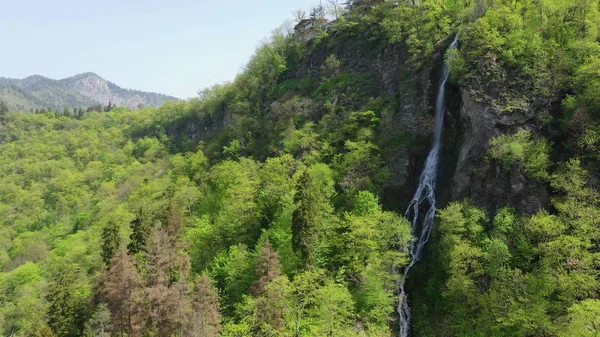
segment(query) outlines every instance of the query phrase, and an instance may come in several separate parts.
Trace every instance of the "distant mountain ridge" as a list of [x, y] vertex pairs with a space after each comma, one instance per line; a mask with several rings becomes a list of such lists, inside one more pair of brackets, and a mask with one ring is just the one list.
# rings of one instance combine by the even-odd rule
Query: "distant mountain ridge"
[[85, 108], [100, 104], [105, 105], [109, 104], [134, 108], [140, 106], [159, 106], [168, 101], [178, 101], [178, 98], [162, 94], [122, 88], [94, 73], [89, 72], [76, 75], [68, 78], [57, 80], [38, 75], [34, 75], [21, 79], [16, 79], [0, 77], [0, 100], [6, 102], [10, 110], [28, 110], [42, 108], [48, 108], [56, 110], [61, 110], [65, 108], [75, 108], [80, 107]]

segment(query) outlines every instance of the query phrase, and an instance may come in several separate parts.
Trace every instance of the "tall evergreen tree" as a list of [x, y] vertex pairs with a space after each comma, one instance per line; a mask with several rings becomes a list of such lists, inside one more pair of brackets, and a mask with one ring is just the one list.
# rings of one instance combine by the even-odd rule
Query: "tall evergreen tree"
[[273, 248], [269, 240], [267, 240], [264, 246], [260, 249], [256, 269], [257, 280], [253, 286], [252, 290], [255, 295], [258, 296], [262, 294], [269, 283], [273, 280], [281, 275], [281, 267], [278, 254]]
[[76, 284], [78, 282], [76, 267], [67, 265], [59, 270], [54, 271], [50, 277], [46, 299], [48, 303], [47, 319], [48, 325], [51, 329], [54, 335], [58, 337], [71, 337], [80, 336], [82, 331], [82, 318], [84, 311], [80, 300], [77, 293]]
[[118, 225], [114, 221], [110, 221], [103, 229], [102, 234], [102, 257], [106, 265], [109, 266], [112, 259], [115, 253], [119, 249], [121, 242], [120, 232]]
[[143, 215], [141, 209], [137, 216], [130, 224], [132, 232], [130, 235], [130, 242], [127, 247], [130, 254], [134, 255], [140, 252], [144, 252], [146, 249], [146, 242], [151, 228], [150, 224]]
[[[152, 334], [166, 337], [180, 333], [185, 322], [185, 315], [188, 304], [185, 296], [188, 290], [188, 284], [186, 278], [189, 271], [189, 264], [184, 261], [188, 258], [179, 251], [175, 251], [171, 245], [169, 236], [164, 229], [154, 229], [149, 238], [148, 251], [146, 255], [147, 262], [146, 267], [148, 272], [146, 276], [144, 296], [147, 304], [145, 316], [147, 317], [147, 327]], [[187, 271], [181, 267], [188, 265]]]
[[278, 256], [268, 239], [260, 250], [256, 267], [256, 272], [257, 280], [252, 288], [252, 292], [257, 296], [253, 313], [253, 329], [255, 335], [266, 336], [276, 334], [284, 328], [285, 324], [284, 315], [289, 285], [287, 277], [281, 275], [281, 267]]
[[222, 330], [221, 321], [222, 318], [219, 309], [219, 299], [217, 290], [208, 276], [203, 275], [198, 277], [194, 285], [191, 295], [191, 311], [189, 311], [186, 321], [183, 334], [186, 337], [219, 337]]
[[105, 303], [101, 303], [86, 323], [83, 335], [85, 337], [110, 337], [113, 327], [111, 323], [111, 316], [108, 307]]
[[319, 20], [323, 20], [325, 17], [325, 8], [321, 5], [323, 4], [319, 4], [319, 5], [312, 8], [310, 15], [311, 19]]
[[6, 102], [2, 100], [0, 100], [0, 115], [3, 115], [8, 113], [9, 111], [8, 106]]
[[109, 101], [108, 105], [105, 107], [104, 112], [109, 112], [114, 108], [114, 104], [113, 106], [111, 101]]
[[115, 329], [121, 336], [125, 335], [130, 336], [140, 336], [143, 331], [142, 320], [142, 313], [141, 278], [135, 266], [133, 258], [129, 255], [124, 247], [120, 247], [112, 258], [109, 268], [105, 271], [101, 278], [100, 292], [102, 299], [106, 302], [111, 313], [112, 323]]
[[253, 335], [260, 336], [268, 336], [279, 335], [281, 331], [285, 328], [285, 312], [289, 309], [289, 304], [288, 300], [291, 294], [291, 290], [289, 282], [286, 276], [281, 276], [272, 280], [266, 286], [261, 296], [256, 299], [254, 303], [254, 308], [252, 314], [252, 325]]
[[295, 198], [297, 207], [293, 214], [292, 225], [293, 247], [295, 251], [299, 251], [304, 259], [305, 263], [310, 264], [315, 262], [315, 252], [326, 223], [333, 210], [330, 200], [334, 193], [332, 174], [331, 170], [326, 164], [317, 164], [307, 169], [300, 178], [297, 185], [297, 192]]
[[187, 295], [189, 289], [188, 278], [190, 270], [189, 256], [184, 253], [185, 244], [183, 240], [183, 220], [176, 207], [170, 206], [165, 213], [166, 222], [163, 228], [156, 228], [152, 230], [148, 241], [148, 247], [146, 255], [146, 267], [148, 272], [145, 283], [145, 300], [148, 305], [146, 315], [149, 330], [159, 336], [169, 337], [173, 334], [181, 334], [186, 320], [186, 312], [189, 306]]
[[164, 217], [165, 229], [174, 249], [183, 249], [185, 244], [184, 235], [184, 219], [182, 214], [179, 208], [172, 203], [167, 206]]

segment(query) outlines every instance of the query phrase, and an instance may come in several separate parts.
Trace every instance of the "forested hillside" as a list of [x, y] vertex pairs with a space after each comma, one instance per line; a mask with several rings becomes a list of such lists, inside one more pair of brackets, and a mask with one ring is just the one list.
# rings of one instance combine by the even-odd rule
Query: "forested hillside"
[[[353, 1], [336, 21], [314, 27], [309, 38], [280, 29], [256, 53], [234, 81], [201, 91], [199, 98], [135, 110], [120, 108], [73, 117], [50, 113], [0, 112], [0, 334], [8, 336], [387, 336], [397, 335], [398, 278], [407, 261], [412, 226], [404, 217], [432, 141], [434, 93], [445, 61], [451, 68], [437, 202], [441, 207], [423, 260], [416, 265], [407, 282], [413, 336], [597, 336], [600, 332], [600, 4], [594, 0], [525, 0], [521, 1], [453, 0]], [[446, 53], [447, 45], [460, 32], [458, 49]], [[324, 11], [317, 8], [310, 15], [319, 21]]]
[[0, 78], [0, 101], [4, 103], [9, 110], [33, 112], [42, 110], [53, 110], [61, 113], [72, 114], [73, 109], [86, 109], [90, 107], [99, 105], [124, 106], [129, 108], [146, 107], [157, 107], [168, 101], [177, 101], [177, 98], [161, 94], [124, 89], [112, 83], [93, 73], [85, 73], [60, 80], [55, 80], [41, 76], [35, 75], [22, 79]]

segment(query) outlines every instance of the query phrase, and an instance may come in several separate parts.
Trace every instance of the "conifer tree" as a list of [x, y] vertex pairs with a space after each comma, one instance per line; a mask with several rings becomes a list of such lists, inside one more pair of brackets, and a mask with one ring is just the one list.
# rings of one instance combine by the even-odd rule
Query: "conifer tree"
[[134, 255], [138, 253], [146, 250], [146, 241], [150, 231], [150, 225], [143, 215], [141, 209], [137, 216], [130, 224], [132, 231], [130, 238], [130, 242], [127, 247], [130, 254]]
[[114, 221], [110, 221], [103, 229], [102, 234], [102, 257], [106, 265], [109, 266], [112, 259], [115, 253], [119, 248], [121, 241], [119, 229], [118, 225]]
[[293, 214], [292, 225], [293, 247], [295, 251], [299, 251], [307, 264], [314, 263], [315, 255], [315, 251], [320, 240], [325, 223], [333, 210], [330, 200], [334, 193], [333, 186], [333, 182], [331, 169], [326, 165], [322, 164], [318, 164], [306, 170], [300, 178], [297, 185], [298, 192], [296, 193], [295, 200], [297, 207]]
[[261, 249], [259, 253], [256, 269], [257, 280], [252, 288], [254, 295], [259, 296], [263, 293], [268, 284], [273, 280], [281, 275], [281, 267], [278, 254], [273, 248], [269, 240], [267, 240], [265, 244]]
[[8, 106], [6, 102], [2, 100], [0, 100], [0, 115], [4, 115], [8, 113], [9, 111]]
[[50, 278], [46, 298], [48, 305], [47, 317], [48, 325], [51, 329], [54, 335], [58, 337], [73, 337], [81, 335], [83, 309], [79, 300], [75, 286], [77, 281], [76, 269], [72, 266], [67, 266], [53, 272]]
[[222, 330], [221, 321], [222, 317], [219, 308], [219, 301], [218, 292], [211, 280], [207, 275], [201, 275], [196, 281], [191, 296], [191, 310], [188, 314], [184, 330], [184, 337], [219, 337]]
[[189, 302], [186, 296], [189, 290], [187, 278], [190, 270], [189, 256], [182, 251], [185, 246], [183, 239], [183, 222], [175, 207], [169, 207], [165, 213], [166, 222], [163, 228], [156, 228], [152, 230], [148, 241], [148, 247], [146, 255], [146, 267], [148, 272], [145, 283], [145, 300], [148, 305], [146, 315], [148, 319], [148, 327], [152, 333], [166, 337], [182, 332], [186, 317], [186, 312], [189, 306]]
[[110, 266], [104, 273], [101, 278], [101, 285], [99, 290], [102, 299], [106, 302], [111, 313], [112, 323], [114, 327], [114, 331], [121, 335], [134, 336], [139, 336], [142, 331], [142, 316], [141, 277], [135, 267], [133, 258], [129, 255], [124, 247], [120, 247], [111, 260]]
[[101, 303], [86, 323], [83, 335], [85, 337], [107, 337], [111, 336], [112, 328], [110, 312], [107, 305], [105, 303]]
[[267, 336], [278, 335], [285, 327], [285, 312], [290, 309], [288, 299], [291, 293], [291, 288], [288, 280], [286, 276], [279, 276], [267, 284], [261, 296], [256, 299], [254, 303], [253, 320], [253, 324], [254, 335], [261, 336]]

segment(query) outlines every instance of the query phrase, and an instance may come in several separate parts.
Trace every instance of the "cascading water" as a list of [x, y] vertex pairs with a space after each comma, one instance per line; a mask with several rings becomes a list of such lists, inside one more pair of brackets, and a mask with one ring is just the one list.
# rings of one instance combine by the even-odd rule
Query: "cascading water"
[[[444, 64], [437, 93], [434, 133], [434, 142], [426, 160], [425, 166], [420, 176], [419, 184], [415, 194], [405, 214], [408, 219], [412, 219], [412, 229], [414, 238], [410, 245], [409, 250], [411, 256], [411, 260], [404, 270], [402, 277], [399, 281], [400, 301], [397, 308], [399, 319], [400, 337], [409, 337], [411, 315], [407, 297], [404, 287], [408, 273], [415, 263], [421, 259], [424, 246], [428, 241], [435, 218], [436, 210], [436, 205], [435, 186], [437, 178], [438, 164], [441, 145], [441, 140], [445, 110], [445, 88], [450, 72], [449, 67]], [[456, 49], [459, 36], [458, 32], [448, 49]], [[419, 218], [421, 207], [429, 206], [421, 223]]]

